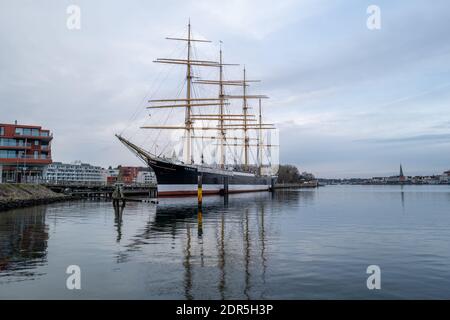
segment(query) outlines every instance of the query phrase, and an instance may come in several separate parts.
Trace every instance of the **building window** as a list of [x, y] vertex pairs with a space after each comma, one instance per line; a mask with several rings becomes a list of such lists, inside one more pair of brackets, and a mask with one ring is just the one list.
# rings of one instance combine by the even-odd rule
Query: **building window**
[[23, 128], [16, 128], [15, 130], [15, 134], [18, 135], [23, 135]]
[[34, 143], [35, 146], [38, 146], [39, 145], [39, 141], [37, 140], [35, 140]]
[[17, 156], [17, 155], [16, 151], [8, 150], [0, 150], [0, 158], [4, 158], [3, 159], [7, 158], [11, 159], [12, 158], [16, 158]]
[[39, 155], [38, 151], [34, 151], [34, 159], [39, 159]]
[[39, 136], [39, 130], [37, 129], [31, 129], [31, 135], [34, 136]]
[[4, 127], [0, 127], [0, 135], [4, 135]]

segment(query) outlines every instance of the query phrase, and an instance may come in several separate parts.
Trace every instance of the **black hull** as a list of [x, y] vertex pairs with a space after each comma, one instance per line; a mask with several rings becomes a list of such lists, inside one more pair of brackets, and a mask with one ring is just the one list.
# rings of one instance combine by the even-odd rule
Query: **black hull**
[[260, 176], [248, 173], [215, 169], [198, 166], [194, 166], [174, 163], [169, 161], [164, 161], [156, 159], [147, 159], [148, 164], [154, 171], [157, 179], [158, 187], [158, 194], [163, 196], [192, 195], [197, 193], [198, 176], [202, 176], [202, 188], [204, 194], [215, 194], [223, 192], [226, 190], [231, 193], [269, 190], [272, 184], [273, 177], [267, 176]]

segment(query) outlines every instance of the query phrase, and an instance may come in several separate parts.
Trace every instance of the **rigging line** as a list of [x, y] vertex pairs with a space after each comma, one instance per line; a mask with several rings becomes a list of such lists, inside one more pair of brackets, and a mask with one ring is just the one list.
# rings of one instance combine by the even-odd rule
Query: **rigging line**
[[[163, 124], [164, 125], [166, 125], [168, 120], [172, 113], [175, 108], [170, 108], [170, 110]], [[177, 97], [179, 97], [184, 89], [185, 86], [187, 82], [187, 79], [185, 79], [185, 80], [177, 95]], [[154, 140], [153, 143], [152, 147], [155, 146], [156, 142], [159, 138], [160, 134], [162, 133], [162, 129], [159, 129], [157, 135]], [[164, 153], [167, 148], [168, 144], [171, 143], [170, 138], [169, 141], [161, 151], [159, 154], [159, 156], [163, 153]]]
[[[181, 85], [181, 89], [179, 89], [177, 95], [176, 93], [176, 97], [177, 99], [180, 95], [182, 90], [183, 90], [185, 83], [186, 79]], [[155, 145], [156, 141], [156, 140], [157, 139], [153, 140], [153, 143], [152, 148]], [[183, 46], [183, 51], [187, 50], [186, 49], [186, 45]], [[158, 91], [159, 91], [162, 85], [162, 83], [161, 82], [159, 88], [158, 86]], [[159, 135], [161, 131], [161, 129], [160, 129], [157, 136], [159, 137]], [[146, 140], [145, 138], [145, 142], [147, 142], [149, 137], [148, 136]], [[157, 92], [154, 93], [151, 98], [155, 95], [156, 95]], [[167, 117], [165, 121], [164, 123], [167, 123]], [[174, 68], [175, 66], [173, 65], [170, 67]], [[173, 109], [172, 107], [171, 109]]]
[[[269, 148], [275, 148], [273, 147], [268, 147], [264, 148], [264, 149], [267, 159], [270, 159], [271, 163], [273, 159], [272, 158], [272, 153], [269, 154]], [[275, 142], [277, 145], [279, 144], [279, 138], [278, 136], [273, 140], [277, 140]], [[272, 143], [273, 138], [270, 139], [270, 143], [271, 144], [275, 143], [273, 141]], [[268, 133], [271, 134], [273, 133]], [[275, 134], [274, 132], [273, 134]], [[268, 140], [269, 140], [269, 139], [266, 139]], [[278, 159], [277, 161], [279, 161]]]
[[[163, 125], [166, 125], [175, 108], [169, 108], [169, 112], [166, 117], [166, 118], [163, 123]], [[186, 82], [186, 80], [185, 80], [178, 91], [178, 92], [176, 95], [176, 97], [179, 97], [184, 89]], [[163, 130], [161, 129], [159, 129], [155, 138], [153, 141], [153, 143], [152, 148], [156, 143], [156, 142], [159, 138], [159, 137]]]
[[[158, 81], [161, 76], [164, 72], [164, 68], [160, 68], [156, 77], [153, 78], [153, 80], [148, 87], [148, 89], [146, 93], [131, 116], [128, 121], [130, 123], [121, 131], [121, 135], [132, 125], [133, 121], [137, 118], [138, 114], [144, 110], [146, 109], [142, 109], [142, 105], [147, 98], [147, 97], [151, 98], [151, 97], [154, 93], [150, 95], [151, 92], [153, 88]], [[174, 65], [171, 66], [166, 74], [166, 76], [163, 81], [164, 82], [173, 69]], [[174, 54], [174, 52], [180, 49], [181, 45], [179, 43], [170, 54], [170, 55]]]
[[[175, 66], [173, 64], [166, 73], [164, 78], [159, 84], [157, 88], [148, 98], [150, 99], [158, 93], [162, 86], [162, 85], [167, 79], [174, 69]], [[131, 136], [130, 134], [130, 137], [134, 137], [134, 135], [136, 135], [140, 128], [139, 129], [139, 125]], [[144, 119], [143, 125], [144, 124], [148, 121], [148, 119]], [[147, 141], [148, 139], [144, 140]], [[145, 109], [146, 108], [142, 109], [145, 110]]]
[[[169, 75], [174, 68], [174, 66], [171, 66], [170, 69], [169, 73], [168, 71], [164, 79], [162, 80], [157, 89], [153, 94], [148, 97], [150, 99], [159, 91], [162, 85], [167, 79]], [[138, 126], [134, 132], [134, 134], [130, 136], [132, 137], [137, 134], [138, 131], [139, 133], [140, 126]], [[143, 124], [146, 124], [149, 119], [147, 118], [145, 118], [143, 122]], [[145, 143], [147, 140], [146, 138]], [[145, 111], [145, 108], [144, 109]]]

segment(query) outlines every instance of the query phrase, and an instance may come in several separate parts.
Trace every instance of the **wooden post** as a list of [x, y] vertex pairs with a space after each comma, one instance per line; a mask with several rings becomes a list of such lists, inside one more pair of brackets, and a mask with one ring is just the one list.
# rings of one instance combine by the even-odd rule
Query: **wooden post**
[[224, 181], [223, 192], [224, 190], [224, 195], [227, 195], [229, 192], [229, 178], [228, 176], [224, 176], [223, 181]]
[[275, 177], [274, 179], [272, 176], [271, 181], [270, 191], [273, 192], [275, 191]]
[[198, 217], [197, 215], [198, 221], [198, 238], [202, 238], [203, 231], [202, 216], [202, 209], [200, 205], [198, 208]]
[[198, 175], [198, 204], [200, 207], [202, 204], [202, 175]]

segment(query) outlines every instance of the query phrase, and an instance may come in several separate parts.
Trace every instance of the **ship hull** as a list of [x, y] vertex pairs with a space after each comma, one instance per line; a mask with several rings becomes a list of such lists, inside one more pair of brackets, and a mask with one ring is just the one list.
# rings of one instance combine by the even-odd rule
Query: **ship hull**
[[153, 170], [156, 176], [158, 187], [158, 196], [188, 196], [197, 194], [198, 184], [198, 176], [202, 176], [202, 186], [203, 194], [219, 194], [224, 192], [233, 193], [265, 191], [270, 190], [273, 178], [269, 176], [260, 176], [253, 174], [241, 172], [207, 168], [206, 167], [180, 164], [154, 159], [148, 159], [148, 164]]

